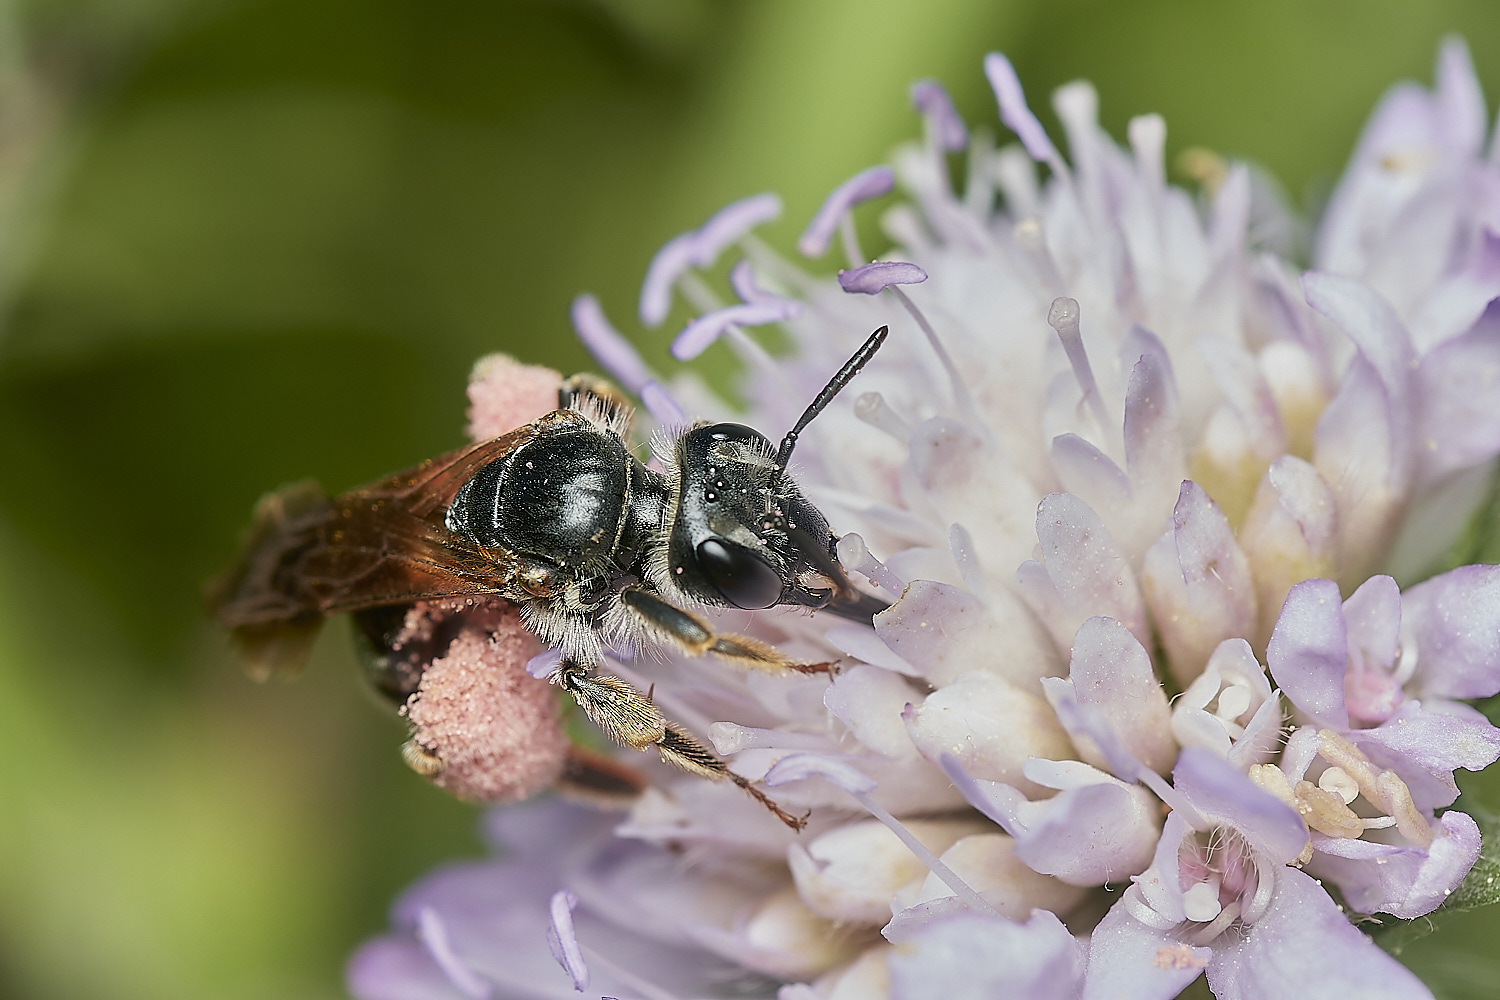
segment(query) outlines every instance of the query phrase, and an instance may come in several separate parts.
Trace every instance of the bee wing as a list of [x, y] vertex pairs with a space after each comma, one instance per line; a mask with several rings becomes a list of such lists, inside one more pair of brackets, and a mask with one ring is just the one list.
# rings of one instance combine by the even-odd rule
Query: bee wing
[[497, 592], [509, 563], [504, 552], [485, 552], [463, 536], [450, 532], [442, 521], [456, 491], [482, 467], [514, 449], [530, 435], [526, 426], [499, 438], [457, 450], [330, 500], [311, 482], [298, 483], [261, 498], [237, 563], [211, 587], [210, 606], [219, 623], [232, 631], [256, 676], [299, 669], [323, 619], [337, 613], [417, 601]]

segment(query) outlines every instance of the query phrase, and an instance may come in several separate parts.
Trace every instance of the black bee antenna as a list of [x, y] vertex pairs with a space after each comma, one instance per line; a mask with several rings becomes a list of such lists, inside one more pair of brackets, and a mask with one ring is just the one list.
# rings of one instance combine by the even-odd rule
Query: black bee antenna
[[801, 432], [813, 421], [868, 362], [884, 342], [888, 334], [888, 326], [882, 326], [873, 333], [860, 348], [833, 377], [812, 402], [792, 429], [783, 438], [776, 457], [776, 467], [784, 472]]

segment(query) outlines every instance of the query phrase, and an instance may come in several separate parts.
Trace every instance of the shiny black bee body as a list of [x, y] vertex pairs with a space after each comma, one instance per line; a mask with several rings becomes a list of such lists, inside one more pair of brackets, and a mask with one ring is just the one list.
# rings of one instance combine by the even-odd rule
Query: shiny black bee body
[[[219, 584], [214, 610], [260, 674], [298, 665], [320, 623], [331, 615], [350, 611], [376, 653], [397, 619], [393, 609], [446, 598], [493, 594], [518, 605], [524, 625], [561, 656], [551, 676], [607, 734], [626, 747], [655, 748], [669, 762], [704, 777], [732, 779], [794, 826], [795, 822], [620, 678], [598, 674], [605, 652], [671, 646], [697, 656], [708, 653], [749, 668], [776, 671], [826, 671], [830, 664], [801, 664], [754, 638], [714, 631], [692, 606], [758, 609], [787, 605], [821, 609], [867, 623], [886, 603], [855, 590], [837, 562], [830, 525], [785, 470], [799, 434], [874, 354], [887, 334], [881, 327], [828, 384], [777, 448], [757, 430], [735, 423], [699, 423], [678, 434], [650, 468], [631, 453], [626, 438], [631, 412], [619, 395], [582, 376], [563, 383], [560, 408], [504, 436], [456, 451], [329, 501], [308, 484], [263, 499], [239, 562]], [[377, 655], [376, 687], [397, 701], [413, 691], [421, 669], [408, 658]], [[426, 760], [422, 770], [441, 768], [441, 761]]]

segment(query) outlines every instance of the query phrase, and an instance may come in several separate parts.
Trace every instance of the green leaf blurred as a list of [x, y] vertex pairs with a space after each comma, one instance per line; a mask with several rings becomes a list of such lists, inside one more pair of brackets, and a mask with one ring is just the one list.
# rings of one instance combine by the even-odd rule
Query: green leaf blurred
[[[0, 89], [28, 79], [43, 98], [23, 129], [0, 114], [0, 200], [22, 210], [0, 214], [0, 304], [0, 724], [0, 995], [33, 998], [336, 997], [347, 951], [381, 927], [398, 888], [444, 859], [478, 852], [474, 811], [425, 786], [398, 763], [399, 726], [360, 694], [342, 631], [330, 628], [298, 684], [256, 687], [241, 679], [221, 638], [197, 617], [201, 582], [227, 560], [257, 494], [308, 474], [339, 490], [435, 453], [460, 440], [467, 368], [479, 354], [502, 349], [570, 371], [588, 364], [565, 319], [572, 295], [592, 289], [621, 328], [640, 334], [633, 318], [637, 284], [655, 247], [736, 196], [777, 189], [788, 211], [765, 235], [786, 248], [829, 188], [917, 130], [905, 90], [919, 76], [942, 78], [971, 122], [995, 122], [978, 61], [991, 48], [1010, 53], [1043, 120], [1049, 90], [1082, 75], [1099, 85], [1104, 124], [1119, 136], [1130, 115], [1159, 110], [1169, 122], [1169, 154], [1196, 145], [1258, 159], [1302, 199], [1332, 182], [1374, 100], [1397, 77], [1427, 79], [1439, 37], [1464, 32], [1491, 96], [1500, 82], [1500, 23], [1488, 2], [1171, 3], [789, 0], [406, 0], [54, 0], [8, 7], [21, 34], [0, 33]], [[1486, 908], [1403, 954], [1447, 996], [1485, 996], [1495, 918]], [[666, 331], [640, 335], [644, 354], [667, 370]]]

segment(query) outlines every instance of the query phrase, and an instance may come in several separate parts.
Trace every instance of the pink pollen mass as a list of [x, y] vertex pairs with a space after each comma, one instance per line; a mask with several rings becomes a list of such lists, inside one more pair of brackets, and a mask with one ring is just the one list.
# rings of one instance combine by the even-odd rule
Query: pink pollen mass
[[445, 765], [433, 778], [434, 783], [465, 800], [491, 803], [524, 799], [548, 787], [561, 775], [569, 743], [563, 732], [555, 690], [548, 684], [526, 674], [526, 664], [542, 650], [541, 642], [521, 627], [518, 609], [508, 602], [494, 598], [465, 616], [464, 625], [443, 656], [433, 659], [423, 672], [420, 687], [404, 707], [418, 744], [437, 753]]
[[479, 360], [472, 371], [467, 391], [470, 400], [468, 434], [476, 442], [500, 436], [556, 409], [562, 377], [556, 371], [540, 366], [526, 365], [504, 354], [492, 354]]

